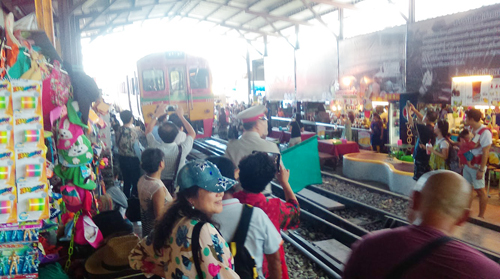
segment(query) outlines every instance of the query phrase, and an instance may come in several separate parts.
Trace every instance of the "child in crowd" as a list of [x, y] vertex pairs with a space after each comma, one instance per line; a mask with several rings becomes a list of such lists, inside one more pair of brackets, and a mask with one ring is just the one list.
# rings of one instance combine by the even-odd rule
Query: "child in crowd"
[[477, 143], [472, 140], [473, 136], [474, 135], [467, 130], [468, 129], [464, 129], [460, 132], [459, 137], [459, 149], [458, 154], [461, 166], [466, 165], [471, 168], [476, 168], [472, 165], [471, 161], [472, 161], [474, 156], [471, 151], [473, 149], [477, 147], [478, 143]]

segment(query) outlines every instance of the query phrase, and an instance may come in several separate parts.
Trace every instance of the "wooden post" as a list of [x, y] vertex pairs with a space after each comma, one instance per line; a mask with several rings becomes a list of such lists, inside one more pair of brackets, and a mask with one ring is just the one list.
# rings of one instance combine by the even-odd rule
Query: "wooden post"
[[52, 0], [35, 0], [35, 6], [36, 12], [37, 22], [39, 29], [44, 30], [46, 33], [53, 46], [55, 47], [55, 39], [53, 22], [52, 5]]
[[46, 30], [44, 29], [43, 12], [43, 8], [42, 1], [44, 0], [35, 0], [35, 8], [37, 24], [39, 29], [42, 30]]

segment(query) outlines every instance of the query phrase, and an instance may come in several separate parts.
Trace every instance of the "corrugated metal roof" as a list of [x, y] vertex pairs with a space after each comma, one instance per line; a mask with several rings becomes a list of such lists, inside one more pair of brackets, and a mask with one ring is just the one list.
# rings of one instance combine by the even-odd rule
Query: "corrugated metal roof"
[[297, 24], [302, 25], [308, 25], [319, 16], [335, 12], [339, 7], [350, 8], [360, 0], [182, 0], [89, 0], [82, 2], [74, 0], [79, 6], [74, 9], [74, 13], [79, 20], [79, 24], [83, 37], [89, 37], [93, 38], [111, 31], [117, 27], [139, 21], [156, 18], [167, 18], [171, 20], [176, 17], [196, 20], [211, 25], [210, 30], [217, 30], [223, 33], [234, 34], [253, 40], [262, 40], [262, 36], [282, 36], [281, 31]]

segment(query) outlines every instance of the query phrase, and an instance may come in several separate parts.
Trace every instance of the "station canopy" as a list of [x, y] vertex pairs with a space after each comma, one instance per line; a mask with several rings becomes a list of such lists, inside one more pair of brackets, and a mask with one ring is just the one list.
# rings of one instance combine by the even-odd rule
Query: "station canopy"
[[[222, 34], [241, 37], [251, 41], [262, 40], [266, 37], [279, 37], [288, 36], [281, 33], [286, 29], [292, 29], [298, 25], [310, 26], [314, 20], [326, 25], [322, 17], [341, 8], [348, 9], [356, 9], [354, 4], [362, 1], [342, 0], [290, 0], [286, 1], [280, 0], [84, 0], [78, 1], [74, 0], [75, 4], [71, 7], [70, 11], [79, 22], [79, 26], [82, 33], [82, 37], [94, 39], [99, 36], [121, 29], [130, 24], [151, 19], [161, 19], [169, 21], [193, 22], [212, 31]], [[338, 21], [338, 13], [335, 13], [335, 20]]]

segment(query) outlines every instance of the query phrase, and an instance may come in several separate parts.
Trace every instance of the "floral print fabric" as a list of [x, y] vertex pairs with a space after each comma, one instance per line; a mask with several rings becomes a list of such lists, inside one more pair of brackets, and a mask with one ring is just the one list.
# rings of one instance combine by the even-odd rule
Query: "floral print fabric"
[[[160, 255], [155, 254], [152, 242], [152, 237], [154, 231], [147, 237], [143, 239], [131, 252], [129, 256], [130, 266], [137, 270], [141, 270], [146, 274], [154, 274], [163, 273], [162, 277], [167, 278], [178, 279], [199, 278], [197, 274], [196, 268], [193, 260], [191, 235], [194, 227], [199, 221], [182, 218], [174, 228], [171, 236], [162, 250]], [[233, 269], [233, 258], [231, 254], [227, 243], [212, 224], [207, 223], [202, 228], [200, 232], [200, 237], [201, 261], [200, 266], [203, 273], [203, 278], [210, 279], [239, 278]]]
[[[277, 198], [268, 199], [261, 193], [257, 194], [241, 191], [232, 195], [242, 203], [261, 208], [268, 216], [278, 231], [283, 230], [293, 229], [298, 227], [300, 220], [300, 209], [299, 205], [295, 200], [291, 200], [284, 202]], [[284, 247], [282, 245], [279, 250], [280, 252], [280, 258], [282, 266], [282, 279], [289, 279], [286, 263]], [[266, 278], [268, 274], [267, 261], [264, 257], [263, 266], [263, 272]]]
[[117, 143], [118, 148], [120, 156], [135, 157], [136, 157], [136, 154], [134, 150], [134, 143], [138, 140], [139, 136], [139, 134], [138, 136], [139, 130], [126, 127], [123, 126], [118, 129], [119, 133], [118, 133], [116, 138], [118, 142]]

